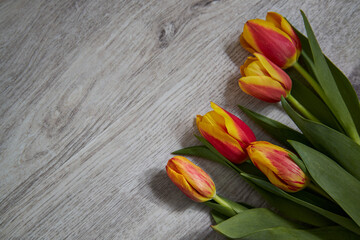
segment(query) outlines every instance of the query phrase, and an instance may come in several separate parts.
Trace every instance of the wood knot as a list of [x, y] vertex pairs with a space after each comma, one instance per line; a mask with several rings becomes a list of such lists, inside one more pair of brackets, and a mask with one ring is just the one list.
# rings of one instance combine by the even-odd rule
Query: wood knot
[[177, 31], [177, 30], [174, 23], [172, 22], [165, 24], [162, 28], [160, 32], [159, 37], [160, 47], [161, 49], [166, 48], [168, 47], [170, 43], [173, 39], [174, 38]]

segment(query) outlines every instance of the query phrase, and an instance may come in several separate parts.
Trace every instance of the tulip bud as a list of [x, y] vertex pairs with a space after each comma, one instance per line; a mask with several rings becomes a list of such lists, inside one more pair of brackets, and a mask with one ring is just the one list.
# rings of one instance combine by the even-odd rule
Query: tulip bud
[[269, 12], [266, 17], [266, 20], [257, 19], [249, 20], [244, 26], [243, 32], [240, 37], [240, 42], [243, 47], [251, 53], [260, 52], [277, 65], [282, 68], [285, 69], [293, 65], [298, 59], [301, 53], [301, 44], [299, 38], [285, 18], [279, 14], [274, 12]]
[[256, 167], [264, 173], [272, 184], [285, 191], [290, 192], [296, 192], [302, 189], [307, 186], [308, 182], [308, 178], [305, 174], [295, 162], [290, 158], [289, 154], [293, 154], [291, 152], [285, 149], [267, 142], [263, 141], [258, 141], [250, 144], [247, 149], [250, 158]]
[[166, 168], [167, 173], [169, 177], [176, 186], [187, 196], [193, 200], [197, 202], [203, 202], [211, 200], [216, 194], [215, 184], [214, 183], [208, 174], [201, 169], [186, 158], [181, 156], [175, 156], [168, 161]]
[[205, 116], [197, 115], [196, 120], [197, 125], [200, 132], [205, 139], [218, 151], [226, 158], [233, 163], [238, 164], [244, 162], [248, 155], [247, 154], [245, 148], [252, 142], [256, 140], [255, 136], [251, 129], [241, 120], [232, 114], [223, 109], [215, 104], [211, 102], [211, 106], [214, 110], [203, 115]]
[[239, 79], [239, 85], [242, 90], [246, 93], [259, 99], [268, 102], [279, 102], [282, 96], [287, 97], [291, 90], [292, 84], [290, 77], [280, 68], [263, 55], [258, 53], [254, 53], [255, 57], [248, 57], [244, 64], [240, 68], [241, 73], [243, 77]]

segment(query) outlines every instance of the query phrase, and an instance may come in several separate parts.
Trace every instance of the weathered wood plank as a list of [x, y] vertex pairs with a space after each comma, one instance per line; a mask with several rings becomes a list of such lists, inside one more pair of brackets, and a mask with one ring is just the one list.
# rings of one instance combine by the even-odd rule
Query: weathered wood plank
[[[211, 223], [207, 208], [185, 198], [167, 178], [164, 167], [173, 150], [196, 143], [192, 134], [196, 131], [193, 118], [210, 110], [209, 101], [214, 101], [237, 114], [236, 104], [240, 103], [287, 123], [291, 123], [278, 107], [263, 103], [243, 94], [236, 84], [240, 75], [238, 68], [248, 55], [238, 44], [237, 39], [246, 20], [258, 17], [263, 18], [269, 9], [285, 14], [293, 24], [302, 29], [299, 8], [307, 13], [325, 53], [359, 86], [358, 57], [360, 50], [359, 32], [360, 8], [358, 1], [306, 1], [301, 3], [282, 1], [112, 1], [19, 1], [0, 2], [0, 130], [0, 231], [4, 239], [20, 238], [25, 239], [96, 239], [222, 239], [208, 228]], [[198, 159], [193, 159], [214, 177], [219, 193], [260, 206], [265, 204], [244, 182], [226, 169], [215, 164]], [[259, 139], [270, 139], [258, 128], [250, 123]]]

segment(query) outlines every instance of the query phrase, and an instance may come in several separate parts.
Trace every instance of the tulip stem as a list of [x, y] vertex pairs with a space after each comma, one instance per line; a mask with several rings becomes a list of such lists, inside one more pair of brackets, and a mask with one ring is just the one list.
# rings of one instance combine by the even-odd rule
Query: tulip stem
[[325, 95], [321, 87], [318, 83], [298, 62], [296, 62], [293, 66], [306, 80], [310, 85], [323, 100], [326, 104], [327, 102], [327, 100]]
[[301, 114], [302, 115], [308, 119], [312, 120], [313, 121], [321, 123], [317, 118], [313, 115], [299, 102], [290, 94], [287, 94], [289, 95], [285, 98], [290, 102], [290, 104], [298, 110]]
[[221, 196], [216, 195], [213, 198], [213, 200], [220, 204], [220, 205], [229, 209], [231, 209], [231, 210], [235, 216], [237, 214], [233, 208], [225, 201], [220, 197]]
[[333, 202], [335, 201], [323, 190], [318, 186], [314, 184], [311, 182], [308, 186], [308, 188], [324, 197]]

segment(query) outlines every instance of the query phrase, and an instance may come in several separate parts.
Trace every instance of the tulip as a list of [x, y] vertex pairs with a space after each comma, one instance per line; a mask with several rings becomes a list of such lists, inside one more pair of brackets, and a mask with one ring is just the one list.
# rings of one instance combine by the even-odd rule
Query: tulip
[[241, 120], [237, 117], [223, 109], [214, 103], [211, 102], [211, 106], [214, 110], [207, 113], [203, 116], [197, 114], [196, 120], [197, 126], [200, 132], [205, 139], [221, 154], [230, 161], [236, 164], [239, 164], [245, 161], [248, 156], [245, 149], [252, 142], [256, 140], [255, 136], [251, 129]]
[[298, 165], [293, 161], [289, 155], [291, 152], [285, 149], [267, 142], [263, 141], [258, 141], [250, 144], [247, 148], [248, 153], [251, 160], [258, 169], [264, 173], [272, 184], [285, 191], [290, 192], [296, 192], [306, 187], [309, 181], [308, 178]]
[[197, 202], [204, 202], [212, 199], [216, 194], [215, 184], [206, 172], [205, 172], [186, 158], [181, 156], [175, 156], [168, 161], [166, 168], [167, 173], [169, 177], [176, 186], [187, 196], [193, 200]]
[[285, 18], [279, 14], [274, 12], [269, 12], [266, 17], [266, 20], [256, 19], [247, 21], [244, 27], [243, 32], [240, 37], [240, 42], [243, 47], [251, 53], [260, 52], [281, 68], [285, 69], [295, 64], [300, 56], [301, 50], [301, 44], [299, 38]]
[[263, 55], [258, 53], [254, 53], [255, 57], [249, 57], [244, 64], [240, 68], [241, 73], [243, 77], [239, 79], [239, 85], [242, 90], [246, 93], [266, 102], [279, 102], [282, 96], [287, 97], [290, 93], [291, 88], [292, 84], [290, 77], [280, 68]]

